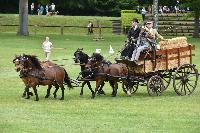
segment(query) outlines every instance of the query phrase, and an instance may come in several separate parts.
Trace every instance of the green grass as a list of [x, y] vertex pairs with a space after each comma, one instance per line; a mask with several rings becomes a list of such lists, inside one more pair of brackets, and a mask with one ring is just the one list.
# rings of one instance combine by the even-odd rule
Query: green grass
[[[12, 64], [12, 60], [16, 54], [20, 54], [24, 53], [37, 55], [40, 60], [44, 60], [44, 56], [41, 47], [41, 43], [44, 39], [46, 35], [33, 35], [26, 37], [8, 33], [4, 34], [0, 33], [0, 106], [0, 132], [4, 133], [8, 133], [12, 132], [16, 133], [31, 132], [36, 133], [40, 132], [55, 133], [63, 132], [76, 133], [92, 133], [96, 132], [98, 133], [107, 132], [112, 133], [121, 132], [128, 133], [139, 132], [144, 133], [148, 132], [185, 133], [198, 133], [200, 130], [200, 97], [199, 84], [192, 96], [177, 96], [174, 91], [171, 84], [169, 88], [165, 91], [163, 95], [159, 97], [150, 97], [147, 93], [146, 87], [139, 87], [139, 89], [134, 96], [130, 97], [126, 96], [122, 91], [120, 86], [116, 98], [110, 97], [111, 89], [107, 82], [104, 88], [107, 95], [103, 96], [98, 96], [94, 99], [91, 99], [91, 94], [87, 87], [84, 88], [84, 95], [81, 97], [79, 96], [80, 88], [75, 88], [69, 91], [66, 87], [64, 102], [56, 99], [51, 95], [49, 99], [45, 99], [46, 89], [48, 87], [39, 87], [38, 90], [40, 101], [35, 103], [33, 96], [28, 100], [22, 99], [21, 95], [24, 87], [23, 83], [14, 69], [14, 65]], [[79, 66], [75, 65], [72, 59], [74, 50], [83, 47], [86, 53], [91, 54], [95, 51], [96, 48], [101, 48], [103, 56], [113, 61], [118, 55], [109, 56], [108, 52], [110, 44], [116, 52], [122, 47], [125, 36], [104, 35], [105, 40], [97, 42], [92, 40], [93, 36], [68, 34], [64, 35], [64, 36], [49, 34], [50, 39], [53, 43], [54, 47], [51, 58], [52, 59], [61, 59], [55, 63], [66, 65], [64, 67], [72, 78], [76, 78], [80, 70]], [[193, 62], [196, 64], [198, 69], [200, 69], [200, 65], [199, 60], [200, 56], [199, 52], [200, 40], [189, 38], [189, 42], [197, 46]], [[64, 58], [70, 59], [65, 61], [60, 60]], [[61, 96], [60, 89], [57, 97]], [[57, 48], [67, 48], [65, 49], [55, 49]], [[96, 84], [93, 83], [93, 89]]]
[[[39, 34], [43, 33], [44, 34], [48, 34], [50, 33], [55, 34], [60, 34], [60, 27], [50, 27], [44, 28], [46, 27], [39, 27], [42, 26], [82, 26], [86, 27], [88, 23], [88, 21], [92, 21], [94, 24], [94, 26], [97, 26], [97, 20], [99, 20], [102, 27], [111, 27], [112, 25], [111, 21], [109, 20], [117, 19], [121, 19], [118, 17], [109, 17], [89, 16], [64, 16], [60, 15], [54, 16], [44, 16], [46, 15], [41, 16], [33, 15], [29, 15], [28, 18], [28, 24], [31, 25], [35, 25], [39, 26], [36, 28], [33, 26], [28, 26], [30, 34]], [[15, 15], [11, 14], [0, 14], [0, 25], [18, 25], [18, 14]], [[87, 33], [87, 28], [71, 28], [65, 27], [64, 29], [64, 33], [71, 33], [69, 34], [76, 33], [74, 34], [81, 33]], [[12, 27], [8, 26], [0, 26], [0, 32], [15, 32], [17, 31], [17, 27], [16, 26]], [[102, 31], [104, 33], [111, 33], [112, 28], [103, 28]], [[98, 32], [96, 28], [94, 32]]]

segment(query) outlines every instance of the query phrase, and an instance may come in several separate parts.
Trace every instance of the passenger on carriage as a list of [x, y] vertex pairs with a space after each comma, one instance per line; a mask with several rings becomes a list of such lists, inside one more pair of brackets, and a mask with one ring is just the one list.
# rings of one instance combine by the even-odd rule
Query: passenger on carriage
[[[138, 60], [140, 55], [142, 51], [152, 48], [155, 43], [157, 38], [161, 38], [159, 39], [164, 40], [164, 38], [158, 33], [156, 29], [153, 29], [153, 21], [147, 21], [146, 26], [141, 29], [141, 34], [140, 32], [139, 38], [137, 42], [137, 48], [133, 51], [131, 61], [133, 61], [137, 64], [139, 63]], [[159, 49], [159, 46], [154, 46], [158, 48], [156, 49]]]
[[124, 58], [129, 58], [127, 59], [131, 58], [132, 54], [132, 53], [136, 47], [136, 45], [135, 45], [139, 36], [140, 32], [141, 32], [141, 28], [140, 28], [138, 19], [137, 18], [133, 18], [131, 27], [128, 32], [127, 41], [125, 41], [124, 48], [121, 52], [121, 57]]

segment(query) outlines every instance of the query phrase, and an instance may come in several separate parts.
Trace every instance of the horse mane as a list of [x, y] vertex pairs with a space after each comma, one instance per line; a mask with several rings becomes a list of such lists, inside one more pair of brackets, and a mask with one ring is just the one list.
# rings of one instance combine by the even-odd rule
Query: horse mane
[[94, 58], [98, 61], [103, 61], [104, 59], [104, 57], [98, 53], [93, 53], [91, 57], [92, 58]]
[[38, 58], [36, 57], [38, 56], [32, 55], [25, 55], [24, 53], [23, 57], [24, 57], [31, 61], [33, 66], [37, 69], [41, 70], [42, 68], [40, 64], [40, 62]]

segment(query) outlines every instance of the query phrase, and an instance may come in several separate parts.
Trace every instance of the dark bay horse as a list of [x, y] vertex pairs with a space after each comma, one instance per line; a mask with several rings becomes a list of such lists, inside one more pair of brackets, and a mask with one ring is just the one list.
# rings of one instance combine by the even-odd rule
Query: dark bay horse
[[25, 89], [27, 94], [27, 97], [25, 98], [29, 99], [30, 98], [29, 93], [29, 88], [33, 88], [36, 97], [36, 101], [40, 100], [39, 99], [37, 92], [36, 86], [39, 85], [48, 85], [47, 93], [46, 98], [49, 97], [51, 88], [53, 86], [55, 86], [56, 89], [54, 93], [54, 97], [56, 98], [56, 93], [59, 88], [60, 87], [61, 87], [62, 93], [60, 100], [64, 100], [64, 82], [69, 86], [67, 87], [72, 88], [71, 82], [69, 77], [67, 73], [64, 68], [60, 67], [61, 66], [56, 65], [49, 67], [42, 67], [41, 62], [35, 57], [37, 56], [29, 55], [22, 55], [24, 56], [19, 56], [14, 59], [13, 62], [14, 62], [16, 67], [16, 71], [20, 72], [20, 77], [23, 81], [25, 85]]
[[94, 53], [86, 65], [86, 67], [95, 73], [96, 86], [94, 95], [92, 96], [95, 97], [96, 92], [97, 92], [100, 85], [105, 81], [109, 81], [110, 84], [113, 90], [112, 95], [114, 97], [116, 96], [118, 87], [118, 81], [122, 80], [121, 81], [127, 84], [128, 73], [128, 69], [126, 65], [121, 63], [113, 64], [107, 63], [104, 59], [100, 54]]
[[[79, 49], [79, 47], [74, 53], [74, 62], [76, 63], [80, 63], [81, 71], [81, 73], [80, 73], [82, 77], [83, 78], [90, 79], [94, 78], [94, 76], [89, 70], [88, 72], [85, 66], [88, 62], [89, 57], [85, 52], [84, 54], [83, 49]], [[94, 91], [92, 89], [91, 85], [89, 81], [85, 81], [82, 83], [80, 95], [83, 95], [83, 89], [86, 83], [87, 85], [90, 90], [92, 94], [93, 95], [94, 95]], [[102, 89], [104, 85], [104, 81], [101, 85], [101, 87], [98, 92], [98, 94], [104, 94], [105, 96], [105, 92]]]

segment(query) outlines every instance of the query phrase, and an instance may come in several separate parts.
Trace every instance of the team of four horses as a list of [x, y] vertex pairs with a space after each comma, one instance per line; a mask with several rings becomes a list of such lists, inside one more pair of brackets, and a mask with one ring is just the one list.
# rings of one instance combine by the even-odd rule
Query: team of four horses
[[[25, 85], [25, 89], [23, 93], [22, 97], [28, 99], [33, 95], [31, 91], [30, 93], [28, 89], [32, 87], [36, 98], [35, 100], [38, 101], [39, 99], [36, 87], [40, 85], [48, 85], [47, 93], [45, 97], [47, 99], [50, 95], [50, 91], [53, 85], [56, 88], [53, 94], [55, 99], [57, 96], [56, 94], [60, 86], [62, 91], [62, 95], [60, 100], [64, 100], [64, 84], [66, 84], [69, 88], [73, 88], [72, 84], [75, 80], [70, 79], [65, 69], [62, 67], [50, 61], [40, 62], [36, 56], [23, 54], [24, 55], [19, 55], [14, 58], [13, 62], [16, 68], [16, 71], [20, 73], [20, 77]], [[74, 59], [75, 63], [80, 63], [81, 71], [78, 77], [84, 79], [81, 90], [80, 95], [83, 95], [83, 88], [85, 84], [87, 84], [92, 94], [93, 99], [98, 91], [98, 94], [106, 94], [102, 89], [105, 83], [103, 82], [108, 81], [113, 89], [112, 96], [116, 96], [118, 87], [118, 81], [123, 81], [121, 82], [127, 83], [128, 73], [128, 69], [126, 65], [121, 63], [116, 63], [112, 64], [111, 62], [104, 60], [103, 56], [99, 54], [95, 53], [90, 57], [82, 51], [84, 49], [78, 49], [74, 54]], [[90, 79], [96, 80], [96, 87], [94, 92], [90, 83]]]

